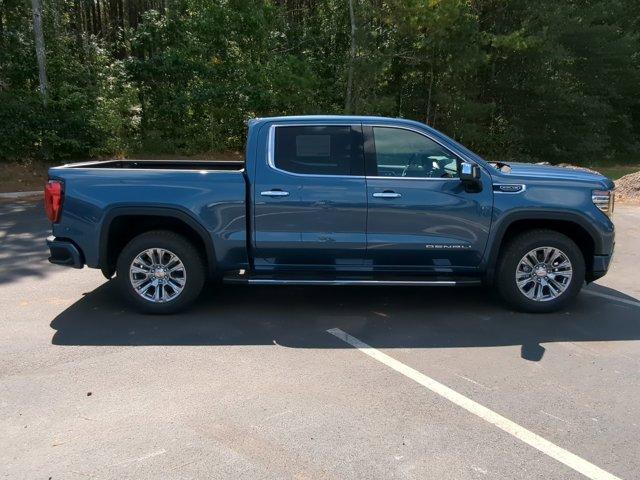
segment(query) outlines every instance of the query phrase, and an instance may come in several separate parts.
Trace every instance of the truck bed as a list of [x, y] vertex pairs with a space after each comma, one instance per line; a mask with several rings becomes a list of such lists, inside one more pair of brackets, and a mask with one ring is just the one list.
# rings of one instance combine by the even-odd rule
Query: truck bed
[[248, 266], [247, 254], [246, 183], [243, 162], [222, 161], [163, 160], [109, 160], [69, 164], [49, 169], [49, 178], [63, 182], [64, 198], [60, 222], [53, 225], [53, 232], [56, 237], [67, 238], [71, 236], [84, 255], [84, 263], [91, 267], [105, 267], [100, 248], [104, 243], [103, 232], [109, 230], [110, 223], [116, 216], [137, 217], [128, 228], [130, 230], [145, 222], [144, 217], [164, 218], [165, 226], [173, 218], [200, 227], [204, 244], [212, 246], [216, 256], [215, 263], [222, 269]]

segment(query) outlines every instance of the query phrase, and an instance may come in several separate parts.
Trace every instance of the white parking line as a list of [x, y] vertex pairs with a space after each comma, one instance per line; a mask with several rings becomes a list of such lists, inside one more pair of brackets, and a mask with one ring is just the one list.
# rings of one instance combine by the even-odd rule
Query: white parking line
[[367, 355], [420, 384], [435, 393], [447, 399], [462, 408], [499, 428], [587, 477], [594, 480], [620, 480], [620, 478], [613, 475], [593, 464], [564, 449], [472, 400], [365, 343], [338, 328], [333, 328], [326, 331], [341, 340], [351, 345]]
[[592, 295], [604, 298], [627, 304], [634, 306], [640, 307], [640, 301], [632, 300], [621, 298], [616, 296], [603, 293], [594, 291], [588, 289], [584, 289], [583, 292]]
[[36, 190], [38, 191], [15, 192], [0, 193], [0, 198], [15, 199], [32, 196], [39, 195], [43, 195], [43, 191], [41, 190]]

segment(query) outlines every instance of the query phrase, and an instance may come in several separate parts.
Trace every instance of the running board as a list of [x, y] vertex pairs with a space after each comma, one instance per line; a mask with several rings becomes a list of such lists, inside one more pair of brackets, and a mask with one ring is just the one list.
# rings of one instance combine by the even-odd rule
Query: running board
[[241, 283], [255, 285], [291, 285], [306, 286], [304, 285], [327, 286], [445, 286], [449, 287], [458, 286], [474, 286], [481, 285], [481, 280], [472, 279], [458, 280], [404, 280], [400, 279], [388, 280], [382, 279], [378, 280], [366, 279], [306, 279], [284, 278], [248, 278], [230, 277], [224, 279], [224, 283]]
[[305, 280], [285, 279], [281, 280], [277, 279], [248, 279], [247, 284], [270, 285], [322, 285], [345, 286], [356, 286], [360, 285], [375, 286], [443, 286], [480, 285], [480, 281], [473, 280], [461, 281], [441, 281], [417, 280], [413, 281], [407, 280]]

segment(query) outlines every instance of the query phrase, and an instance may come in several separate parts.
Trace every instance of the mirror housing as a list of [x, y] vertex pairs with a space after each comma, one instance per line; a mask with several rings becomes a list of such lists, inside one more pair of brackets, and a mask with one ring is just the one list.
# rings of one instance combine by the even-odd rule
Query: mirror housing
[[467, 183], [474, 183], [480, 181], [480, 171], [477, 165], [466, 162], [461, 162], [460, 167], [460, 171], [459, 176], [461, 181]]
[[480, 181], [481, 177], [481, 173], [478, 165], [463, 161], [460, 164], [459, 177], [461, 181], [464, 186], [466, 191], [476, 193], [482, 190], [482, 186]]

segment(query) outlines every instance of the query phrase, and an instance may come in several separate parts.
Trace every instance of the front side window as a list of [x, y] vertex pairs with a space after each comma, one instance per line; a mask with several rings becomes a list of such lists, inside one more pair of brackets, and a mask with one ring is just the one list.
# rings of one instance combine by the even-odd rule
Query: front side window
[[280, 126], [275, 128], [274, 163], [276, 168], [292, 173], [316, 175], [356, 175], [363, 162], [360, 133], [349, 126]]
[[455, 155], [434, 141], [425, 136], [413, 131], [403, 129], [387, 127], [373, 127], [374, 140], [376, 156], [377, 176], [431, 178], [453, 178], [458, 176], [458, 160]]

